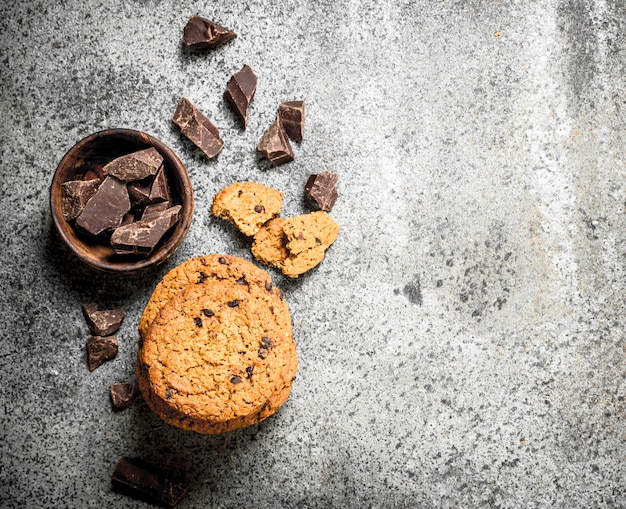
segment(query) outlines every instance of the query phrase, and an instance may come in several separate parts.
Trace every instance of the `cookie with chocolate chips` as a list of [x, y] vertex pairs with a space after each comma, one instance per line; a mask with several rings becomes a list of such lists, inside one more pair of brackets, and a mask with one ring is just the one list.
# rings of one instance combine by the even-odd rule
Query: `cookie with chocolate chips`
[[280, 214], [282, 206], [283, 194], [279, 191], [256, 182], [238, 182], [228, 186], [217, 193], [212, 204], [212, 214], [233, 223], [245, 236], [253, 236], [264, 223]]
[[144, 398], [153, 411], [169, 424], [203, 433], [220, 433], [259, 422], [273, 414], [287, 399], [297, 370], [297, 355], [291, 329], [291, 321], [286, 308], [276, 303], [284, 301], [271, 291], [251, 292], [248, 285], [239, 284], [235, 281], [214, 279], [200, 284], [187, 285], [162, 306], [140, 341], [137, 364], [137, 381]]
[[289, 316], [287, 307], [282, 292], [273, 285], [270, 275], [264, 270], [241, 258], [220, 254], [211, 254], [189, 259], [176, 267], [166, 274], [156, 287], [142, 314], [138, 327], [140, 336], [144, 336], [151, 322], [158, 314], [165, 303], [187, 286], [208, 283], [215, 281], [230, 281], [247, 288], [248, 292], [255, 294], [268, 294], [271, 298], [274, 307], [284, 315]]
[[318, 211], [289, 218], [276, 218], [269, 221], [255, 235], [251, 250], [254, 257], [262, 263], [278, 268], [287, 276], [295, 278], [316, 266], [323, 260], [327, 249], [332, 245], [337, 238], [339, 231], [339, 227], [326, 211]]

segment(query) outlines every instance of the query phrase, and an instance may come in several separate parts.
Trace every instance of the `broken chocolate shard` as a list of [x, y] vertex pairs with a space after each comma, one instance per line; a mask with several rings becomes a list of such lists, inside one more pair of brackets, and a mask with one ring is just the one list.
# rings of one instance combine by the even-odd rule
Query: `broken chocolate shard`
[[133, 207], [139, 207], [148, 203], [152, 185], [155, 177], [148, 177], [148, 178], [127, 183], [128, 193]]
[[107, 361], [116, 357], [118, 350], [118, 342], [115, 336], [102, 337], [100, 336], [91, 336], [87, 342], [88, 365], [90, 371], [93, 371]]
[[201, 49], [211, 49], [219, 46], [237, 37], [236, 33], [209, 20], [199, 16], [192, 16], [188, 21], [183, 31], [183, 41], [186, 46]]
[[111, 236], [111, 245], [117, 254], [126, 255], [132, 255], [141, 254], [146, 255], [152, 252], [166, 233], [178, 220], [178, 216], [181, 206], [177, 205], [147, 219], [143, 219], [116, 229]]
[[65, 220], [69, 222], [79, 216], [88, 200], [95, 194], [100, 183], [98, 179], [80, 180], [69, 181], [62, 184], [62, 213]]
[[111, 385], [109, 391], [112, 404], [115, 409], [123, 409], [129, 407], [132, 403], [136, 395], [136, 389], [134, 385], [130, 383], [116, 383]]
[[121, 458], [118, 462], [111, 477], [111, 483], [119, 491], [130, 496], [167, 507], [172, 508], [184, 497], [187, 492], [186, 486], [178, 480], [172, 479], [154, 467], [140, 460], [133, 458]]
[[150, 176], [155, 175], [163, 163], [163, 157], [154, 147], [149, 148], [119, 157], [111, 161], [102, 168], [105, 175], [111, 175], [125, 182], [140, 180]]
[[283, 127], [288, 137], [292, 140], [298, 142], [302, 142], [305, 117], [305, 106], [304, 101], [289, 101], [279, 104], [279, 115], [281, 119]]
[[304, 190], [306, 198], [313, 208], [328, 212], [332, 209], [338, 197], [338, 193], [336, 188], [338, 180], [338, 173], [331, 171], [325, 171], [318, 174], [311, 174], [306, 182]]
[[147, 205], [143, 211], [141, 216], [141, 220], [149, 220], [159, 216], [162, 213], [172, 206], [169, 201], [163, 201], [152, 204]]
[[279, 115], [263, 135], [256, 149], [275, 165], [281, 165], [293, 161], [294, 157], [290, 143], [285, 133]]
[[116, 228], [120, 225], [125, 214], [129, 211], [131, 206], [126, 184], [122, 181], [113, 176], [108, 175], [100, 185], [94, 195], [87, 201], [81, 213], [76, 220], [76, 225], [88, 233], [95, 236], [110, 228]]
[[224, 93], [224, 98], [231, 108], [245, 130], [247, 124], [248, 110], [249, 106], [255, 95], [257, 83], [257, 78], [250, 66], [245, 65], [242, 69], [233, 75], [230, 80]]
[[150, 192], [148, 199], [148, 203], [154, 203], [163, 201], [168, 202], [170, 199], [170, 192], [169, 185], [166, 174], [165, 170], [162, 166], [155, 176], [151, 187]]
[[82, 305], [82, 310], [91, 333], [96, 336], [109, 336], [118, 331], [124, 319], [124, 312], [119, 309], [98, 311], [96, 303], [87, 303]]
[[223, 147], [224, 143], [220, 137], [218, 128], [201, 112], [188, 99], [183, 97], [179, 101], [177, 108], [172, 119], [173, 123], [179, 127], [183, 135], [193, 143], [204, 153], [210, 158], [214, 157], [220, 152]]

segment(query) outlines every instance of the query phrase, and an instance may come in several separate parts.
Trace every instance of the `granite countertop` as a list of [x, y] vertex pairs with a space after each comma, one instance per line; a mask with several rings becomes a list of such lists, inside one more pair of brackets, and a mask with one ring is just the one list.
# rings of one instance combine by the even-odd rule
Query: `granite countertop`
[[[626, 234], [626, 87], [626, 5], [619, 1], [411, 1], [213, 2], [57, 0], [0, 4], [0, 404], [0, 507], [149, 507], [112, 490], [109, 479], [119, 457], [131, 456], [184, 472], [190, 491], [179, 507], [358, 508], [601, 508], [626, 508]], [[252, 179], [284, 193], [283, 216], [307, 212], [302, 189], [309, 174], [327, 170], [339, 173], [339, 198], [331, 214], [342, 230], [320, 266], [294, 281], [268, 269], [289, 303], [301, 366], [290, 398], [277, 414], [261, 424], [217, 436], [202, 435], [165, 425], [139, 398], [128, 410], [113, 412], [107, 390], [112, 382], [134, 380], [138, 319], [156, 283], [167, 271], [191, 257], [222, 252], [252, 261], [249, 241], [209, 212], [215, 192], [236, 181]], [[110, 127], [141, 129], [168, 144], [187, 166], [197, 202], [190, 231], [175, 255], [154, 270], [126, 276], [99, 273], [81, 264], [60, 242], [50, 220], [48, 188], [57, 164], [71, 146], [91, 133]], [[257, 141], [274, 118], [279, 101], [305, 99], [307, 110], [304, 142], [294, 145], [295, 161], [273, 168], [255, 152]], [[89, 333], [81, 312], [84, 301], [125, 310], [118, 357], [89, 373], [84, 345]], [[208, 159], [172, 126], [171, 118], [179, 97], [187, 96], [218, 125], [226, 145], [217, 158]], [[182, 49], [182, 27], [196, 13], [237, 31], [238, 38], [216, 50], [198, 54]], [[228, 79], [246, 63], [260, 79], [246, 130], [242, 130], [222, 97]]]

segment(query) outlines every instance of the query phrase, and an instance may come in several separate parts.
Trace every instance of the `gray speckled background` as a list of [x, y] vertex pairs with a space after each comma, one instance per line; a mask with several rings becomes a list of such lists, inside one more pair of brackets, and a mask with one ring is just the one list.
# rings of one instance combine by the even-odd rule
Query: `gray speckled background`
[[[412, 508], [626, 508], [626, 304], [626, 88], [626, 6], [622, 0], [297, 2], [56, 1], [2, 2], [0, 10], [0, 507], [145, 507], [111, 490], [109, 477], [120, 455], [135, 456], [185, 472], [191, 490], [180, 507], [344, 508], [349, 507]], [[209, 212], [214, 193], [234, 180], [256, 180], [285, 193], [284, 216], [306, 212], [301, 190], [309, 173], [326, 169], [338, 171], [341, 196], [332, 214], [343, 230], [320, 267], [293, 282], [271, 273], [288, 298], [299, 349], [300, 371], [289, 401], [274, 417], [259, 425], [220, 436], [203, 436], [164, 425], [140, 400], [128, 411], [112, 412], [107, 389], [113, 381], [132, 381], [139, 315], [157, 281], [168, 270], [189, 257], [219, 251], [251, 259], [248, 242]], [[77, 263], [52, 232], [47, 189], [59, 159], [80, 138], [108, 126], [142, 129], [170, 145], [188, 167], [197, 200], [191, 231], [175, 256], [157, 270], [125, 278], [97, 273]], [[295, 146], [295, 162], [273, 169], [256, 155], [255, 146], [282, 100], [305, 99], [308, 111], [304, 143]], [[126, 310], [118, 357], [90, 374], [85, 361], [86, 326], [79, 307], [86, 300]], [[179, 96], [188, 95], [219, 127], [227, 144], [217, 159], [208, 160], [171, 126], [170, 120]], [[181, 49], [182, 27], [196, 12], [234, 29], [240, 37], [218, 50], [199, 55]], [[246, 62], [260, 77], [247, 131], [241, 131], [221, 97], [227, 81]]]

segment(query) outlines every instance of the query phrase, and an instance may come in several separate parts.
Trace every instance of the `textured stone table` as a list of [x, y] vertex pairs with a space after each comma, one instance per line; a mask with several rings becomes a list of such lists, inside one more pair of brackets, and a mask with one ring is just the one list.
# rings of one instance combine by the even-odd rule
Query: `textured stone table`
[[[0, 507], [147, 507], [111, 490], [109, 479], [119, 456], [134, 456], [185, 472], [191, 490], [179, 507], [576, 508], [626, 508], [626, 304], [626, 112], [626, 7], [622, 1], [464, 1], [290, 2], [58, 1], [2, 2], [0, 18]], [[255, 180], [285, 193], [284, 216], [306, 212], [302, 190], [309, 172], [337, 170], [341, 196], [332, 212], [342, 231], [320, 267], [292, 282], [271, 271], [289, 301], [301, 366], [290, 400], [275, 416], [260, 425], [219, 436], [202, 436], [167, 426], [140, 400], [126, 411], [112, 412], [107, 393], [111, 382], [133, 380], [138, 318], [155, 284], [166, 271], [190, 257], [218, 251], [251, 259], [248, 241], [209, 213], [214, 193], [236, 180]], [[80, 138], [109, 126], [142, 129], [170, 145], [188, 167], [197, 202], [191, 231], [174, 257], [155, 270], [126, 278], [99, 273], [77, 263], [54, 234], [48, 207], [48, 186], [60, 158]], [[273, 169], [255, 153], [256, 143], [273, 118], [279, 101], [304, 98], [308, 109], [304, 143], [295, 146], [295, 162]], [[84, 347], [88, 332], [79, 307], [89, 301], [126, 310], [118, 358], [89, 373]], [[219, 126], [226, 144], [219, 157], [207, 161], [169, 122], [181, 94], [190, 98]], [[192, 14], [204, 15], [236, 31], [240, 37], [215, 51], [199, 55], [181, 48], [182, 28]], [[246, 62], [258, 73], [259, 83], [246, 131], [242, 131], [221, 96], [228, 80]]]

